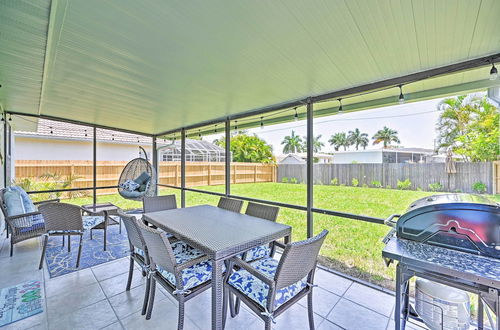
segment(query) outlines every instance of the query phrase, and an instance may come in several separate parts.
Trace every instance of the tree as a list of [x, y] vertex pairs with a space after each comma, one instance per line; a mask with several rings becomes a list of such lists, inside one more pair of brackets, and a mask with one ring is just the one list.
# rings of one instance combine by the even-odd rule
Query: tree
[[[313, 152], [315, 153], [319, 153], [324, 145], [324, 143], [320, 141], [322, 135], [318, 135], [318, 136], [313, 137]], [[303, 137], [304, 141], [304, 142], [302, 146], [302, 150], [305, 151], [307, 150], [307, 137], [305, 136]]]
[[488, 102], [486, 97], [470, 97], [464, 95], [453, 98], [449, 98], [442, 101], [437, 107], [441, 112], [437, 123], [438, 139], [437, 151], [451, 149], [453, 153], [460, 155], [467, 161], [492, 161], [497, 159], [500, 154], [500, 146], [499, 142], [500, 136], [499, 128], [500, 122], [500, 115], [497, 108]]
[[374, 140], [373, 145], [381, 143], [383, 143], [383, 147], [386, 148], [393, 142], [398, 144], [401, 142], [400, 141], [397, 135], [398, 133], [397, 131], [384, 126], [384, 128], [376, 132], [372, 138]]
[[295, 131], [294, 133], [293, 129], [290, 136], [285, 136], [281, 144], [284, 145], [283, 149], [283, 153], [298, 153], [303, 151], [303, 142], [301, 137], [297, 135], [295, 135]]
[[356, 150], [359, 150], [359, 146], [362, 146], [364, 150], [365, 149], [369, 142], [368, 135], [367, 133], [361, 133], [361, 132], [357, 127], [354, 131], [350, 131], [349, 130], [348, 137], [351, 143], [355, 146]]
[[[271, 163], [275, 161], [272, 151], [272, 146], [267, 143], [256, 135], [249, 135], [244, 133], [240, 133], [230, 138], [230, 150], [232, 154], [232, 160], [235, 162]], [[221, 147], [225, 147], [225, 139], [220, 139], [213, 142]]]
[[351, 141], [350, 140], [345, 132], [339, 132], [341, 133], [336, 133], [333, 135], [331, 137], [328, 141], [334, 148], [337, 152], [338, 151], [340, 147], [344, 147], [344, 151], [351, 145]]

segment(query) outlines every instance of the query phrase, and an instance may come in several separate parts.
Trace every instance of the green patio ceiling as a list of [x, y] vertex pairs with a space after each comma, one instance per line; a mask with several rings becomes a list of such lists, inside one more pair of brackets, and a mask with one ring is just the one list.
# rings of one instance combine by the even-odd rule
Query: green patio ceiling
[[[66, 118], [84, 122], [150, 133], [155, 133], [306, 97], [426, 70], [485, 56], [500, 53], [500, 0], [350, 0], [216, 1], [48, 0], [1, 0], [0, 5], [0, 102], [5, 110]], [[451, 86], [487, 86], [489, 67], [407, 85], [406, 92], [424, 98], [432, 89], [444, 92]], [[358, 103], [399, 94], [395, 90], [382, 95], [363, 96]], [[335, 102], [316, 107], [320, 109], [334, 106]]]

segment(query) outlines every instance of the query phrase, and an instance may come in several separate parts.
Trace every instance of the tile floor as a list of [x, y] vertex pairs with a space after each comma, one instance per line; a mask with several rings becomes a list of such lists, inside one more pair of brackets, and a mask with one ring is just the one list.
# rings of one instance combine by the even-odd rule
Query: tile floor
[[[135, 272], [132, 289], [128, 292], [125, 291], [128, 268], [128, 258], [121, 259], [101, 265], [51, 279], [46, 270], [39, 271], [37, 267], [40, 254], [39, 241], [34, 239], [17, 244], [12, 259], [8, 254], [8, 241], [2, 236], [0, 240], [0, 288], [34, 279], [42, 281], [44, 285], [44, 313], [5, 326], [1, 330], [45, 329], [176, 329], [177, 319], [177, 308], [175, 300], [158, 288], [152, 319], [148, 321], [140, 314], [144, 289], [144, 281], [139, 271]], [[394, 323], [391, 319], [394, 303], [394, 297], [320, 269], [316, 272], [316, 285], [314, 300], [316, 317], [315, 321], [317, 329], [394, 329]], [[210, 290], [186, 303], [185, 329], [210, 329]], [[277, 318], [274, 328], [287, 330], [308, 328], [306, 298]], [[245, 307], [235, 319], [229, 318], [226, 329], [263, 329], [263, 322]]]

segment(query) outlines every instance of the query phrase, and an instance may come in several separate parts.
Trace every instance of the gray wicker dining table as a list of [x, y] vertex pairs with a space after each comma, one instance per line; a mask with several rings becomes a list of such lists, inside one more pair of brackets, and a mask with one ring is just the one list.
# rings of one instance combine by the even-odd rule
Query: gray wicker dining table
[[212, 261], [212, 329], [222, 329], [223, 299], [223, 267], [224, 261], [231, 257], [244, 252], [254, 247], [269, 243], [283, 237], [287, 244], [291, 239], [291, 227], [286, 225], [243, 214], [230, 211], [208, 205], [201, 205], [191, 207], [144, 213], [143, 220], [152, 224], [172, 234], [205, 253]]

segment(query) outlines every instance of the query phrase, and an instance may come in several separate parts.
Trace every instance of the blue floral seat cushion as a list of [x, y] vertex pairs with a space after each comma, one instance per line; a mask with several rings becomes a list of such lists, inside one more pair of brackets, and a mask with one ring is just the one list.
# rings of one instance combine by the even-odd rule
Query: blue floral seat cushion
[[104, 222], [104, 216], [82, 216], [84, 230], [88, 230], [94, 227], [103, 222]]
[[[212, 265], [210, 261], [204, 261], [182, 270], [183, 290], [188, 290], [204, 283], [211, 279], [212, 271]], [[171, 244], [177, 264], [180, 264], [204, 255], [201, 251], [190, 246], [182, 241], [178, 241]], [[174, 274], [171, 273], [158, 266], [159, 273], [169, 282], [175, 287], [176, 285], [176, 280]]]
[[19, 227], [19, 232], [22, 233], [33, 231], [37, 231], [43, 229], [45, 226], [44, 220], [42, 215], [40, 214], [36, 214], [38, 215], [31, 216], [31, 225], [28, 227]]
[[269, 257], [271, 253], [271, 248], [267, 245], [263, 245], [261, 246], [255, 247], [250, 250], [246, 252], [246, 256], [245, 260], [246, 262], [250, 262], [259, 259], [266, 257]]
[[[259, 279], [243, 269], [241, 269], [231, 274], [228, 280], [229, 284], [264, 308], [266, 309], [269, 286]], [[305, 278], [287, 287], [277, 290], [275, 298], [274, 307], [276, 309], [296, 295], [308, 285]], [[273, 279], [277, 269], [278, 261], [270, 257], [268, 258], [264, 258], [250, 263], [253, 267], [267, 277]]]

